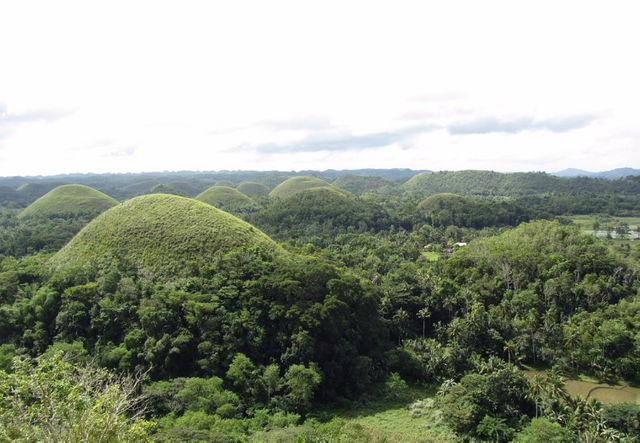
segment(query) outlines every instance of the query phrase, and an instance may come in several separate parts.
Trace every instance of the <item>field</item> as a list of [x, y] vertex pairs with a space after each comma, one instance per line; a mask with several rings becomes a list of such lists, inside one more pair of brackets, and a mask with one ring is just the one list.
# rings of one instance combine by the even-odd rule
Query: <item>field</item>
[[[572, 396], [581, 396], [587, 398], [596, 398], [605, 404], [628, 403], [635, 403], [640, 404], [640, 388], [634, 387], [627, 385], [613, 385], [585, 380], [564, 379], [567, 392]], [[528, 377], [532, 377], [541, 371], [533, 369], [528, 369], [523, 371]]]
[[[594, 234], [600, 238], [606, 238], [607, 234], [607, 228], [611, 229], [610, 235], [614, 239], [623, 240], [616, 231], [616, 227], [622, 223], [626, 223], [630, 231], [626, 240], [638, 240], [640, 237], [640, 233], [638, 230], [640, 226], [640, 217], [614, 217], [606, 215], [597, 214], [593, 215], [586, 215], [572, 216], [570, 219], [585, 232]], [[599, 224], [598, 230], [594, 230], [594, 224]]]

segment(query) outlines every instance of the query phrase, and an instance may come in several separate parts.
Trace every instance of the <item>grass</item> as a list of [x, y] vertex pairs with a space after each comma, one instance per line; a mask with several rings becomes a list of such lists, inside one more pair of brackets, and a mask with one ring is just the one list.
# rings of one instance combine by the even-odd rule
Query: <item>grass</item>
[[436, 262], [440, 259], [441, 255], [440, 253], [431, 251], [423, 251], [422, 254], [428, 261], [432, 262]]
[[152, 272], [152, 275], [168, 278], [190, 275], [208, 265], [219, 252], [225, 253], [240, 247], [258, 247], [278, 253], [283, 252], [276, 243], [255, 227], [223, 211], [196, 200], [167, 194], [153, 194], [135, 198], [115, 207], [99, 216], [90, 223], [68, 244], [52, 258], [52, 266], [57, 270], [87, 266], [104, 271], [119, 263], [128, 263], [131, 267]]
[[256, 208], [257, 204], [250, 198], [241, 192], [233, 188], [225, 186], [217, 186], [217, 185], [207, 189], [195, 197], [195, 199], [232, 213], [242, 212], [242, 210], [249, 208]]
[[274, 198], [285, 199], [297, 193], [310, 188], [327, 187], [332, 186], [327, 182], [317, 177], [301, 176], [293, 177], [285, 181], [272, 190], [269, 195]]
[[270, 188], [262, 183], [250, 182], [245, 182], [240, 184], [236, 189], [248, 197], [255, 197], [267, 195], [270, 193]]
[[90, 187], [74, 184], [57, 187], [38, 199], [26, 208], [19, 216], [19, 218], [39, 217], [43, 218], [62, 217], [69, 217], [80, 214], [97, 215], [117, 205], [118, 201], [107, 195]]
[[347, 404], [341, 408], [321, 409], [312, 413], [304, 424], [296, 427], [256, 434], [251, 437], [250, 441], [325, 441], [348, 442], [447, 442], [460, 440], [442, 421], [441, 412], [436, 406], [434, 399], [435, 392], [433, 388], [418, 386], [409, 386], [397, 390], [389, 391], [381, 390], [363, 401]]
[[[572, 396], [576, 396], [580, 395], [586, 398], [596, 398], [605, 404], [614, 404], [623, 402], [640, 404], [640, 388], [630, 386], [626, 384], [613, 385], [605, 383], [599, 383], [591, 378], [581, 374], [577, 376], [577, 379], [564, 379], [567, 392]], [[545, 369], [542, 368], [538, 369], [527, 366], [524, 371], [527, 376], [532, 377]]]

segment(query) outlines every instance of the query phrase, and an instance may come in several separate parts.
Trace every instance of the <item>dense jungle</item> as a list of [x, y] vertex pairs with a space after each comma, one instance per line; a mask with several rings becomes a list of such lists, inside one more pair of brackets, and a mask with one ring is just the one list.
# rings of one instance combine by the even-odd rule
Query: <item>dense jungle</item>
[[0, 441], [401, 441], [638, 442], [640, 436], [640, 175], [619, 178], [559, 177], [540, 172], [382, 170], [271, 172], [243, 171], [100, 174], [0, 178]]

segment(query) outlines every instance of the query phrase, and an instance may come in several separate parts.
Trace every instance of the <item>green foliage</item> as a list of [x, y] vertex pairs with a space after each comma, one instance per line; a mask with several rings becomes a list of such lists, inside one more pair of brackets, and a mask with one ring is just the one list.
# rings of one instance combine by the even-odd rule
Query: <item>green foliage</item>
[[511, 201], [506, 200], [500, 201], [483, 200], [465, 197], [453, 194], [436, 194], [425, 198], [418, 206], [418, 210], [430, 225], [438, 227], [452, 225], [479, 229], [489, 226], [515, 226], [530, 219], [532, 215], [530, 211]]
[[230, 187], [217, 185], [207, 189], [195, 197], [195, 199], [211, 205], [215, 207], [234, 214], [241, 214], [245, 212], [255, 211], [259, 206], [251, 199], [238, 190]]
[[325, 181], [317, 177], [301, 176], [293, 177], [281, 183], [272, 190], [269, 195], [274, 198], [284, 199], [292, 196], [297, 193], [308, 189], [322, 187], [330, 187], [331, 185]]
[[322, 376], [317, 366], [312, 364], [308, 368], [303, 365], [294, 364], [289, 367], [284, 376], [287, 389], [287, 398], [294, 406], [295, 410], [302, 412], [306, 411], [311, 405], [315, 390], [322, 380]]
[[254, 215], [251, 219], [254, 223], [273, 235], [282, 238], [294, 238], [305, 235], [312, 230], [323, 236], [332, 237], [337, 232], [343, 232], [350, 230], [367, 231], [371, 229], [381, 229], [389, 225], [389, 217], [381, 208], [374, 204], [366, 202], [336, 188], [328, 187], [317, 187], [299, 191], [289, 197], [280, 197], [278, 201]]
[[253, 182], [245, 182], [240, 184], [237, 188], [238, 191], [250, 198], [264, 196], [268, 195], [270, 193], [271, 189], [267, 186], [265, 184]]
[[370, 192], [383, 195], [388, 195], [394, 192], [398, 186], [397, 182], [376, 176], [367, 175], [343, 174], [336, 179], [332, 185], [359, 196], [366, 193]]
[[46, 358], [40, 358], [36, 362], [26, 359], [14, 358], [11, 373], [0, 371], [0, 440], [39, 441], [99, 441], [108, 440], [145, 441], [153, 424], [141, 418], [142, 398], [136, 393], [141, 378], [132, 379], [114, 375], [104, 370], [91, 366], [72, 364], [62, 358], [62, 354], [58, 353]]
[[19, 218], [22, 219], [33, 217], [48, 218], [70, 218], [77, 217], [81, 215], [95, 216], [119, 204], [116, 200], [97, 190], [81, 185], [64, 185], [56, 188], [34, 202], [28, 207], [20, 213]]
[[137, 269], [141, 272], [152, 272], [153, 276], [166, 278], [196, 274], [219, 253], [224, 253], [236, 248], [250, 245], [274, 252], [280, 251], [279, 247], [264, 234], [252, 226], [222, 211], [195, 200], [163, 194], [136, 197], [104, 213], [87, 226], [53, 258], [52, 264], [58, 272], [66, 268], [89, 266], [96, 270], [104, 272], [120, 265], [125, 265], [129, 269]]
[[523, 443], [554, 442], [560, 442], [564, 443], [569, 442], [578, 441], [577, 436], [568, 429], [563, 427], [556, 422], [552, 422], [546, 418], [543, 417], [539, 418], [535, 418], [516, 435], [515, 441]]

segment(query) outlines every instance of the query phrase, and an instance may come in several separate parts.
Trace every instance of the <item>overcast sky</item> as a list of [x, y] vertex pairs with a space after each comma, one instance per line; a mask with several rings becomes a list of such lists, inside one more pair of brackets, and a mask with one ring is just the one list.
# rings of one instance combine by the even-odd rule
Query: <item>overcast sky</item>
[[386, 168], [404, 168], [437, 170], [556, 171], [570, 167], [599, 172], [625, 166], [640, 168], [640, 62], [638, 57], [640, 4], [636, 1], [366, 1], [114, 1], [0, 1], [0, 176], [179, 170], [276, 170]]

